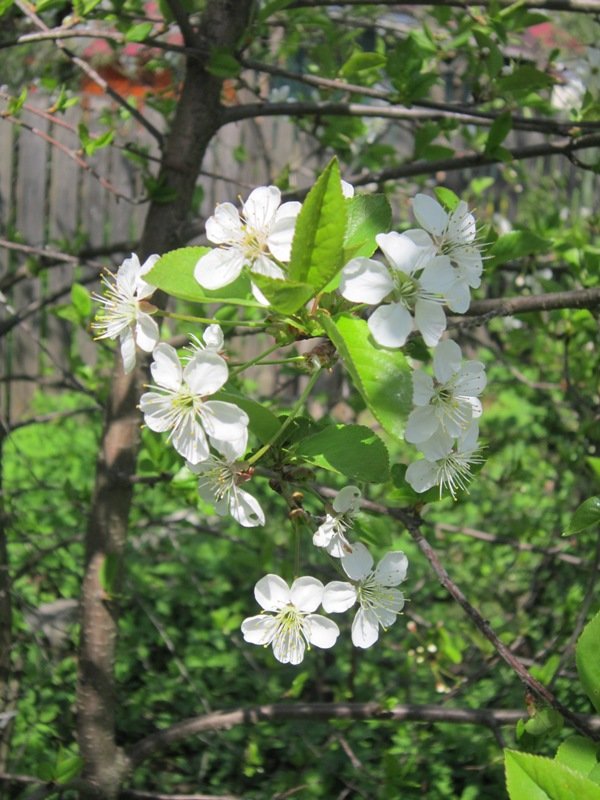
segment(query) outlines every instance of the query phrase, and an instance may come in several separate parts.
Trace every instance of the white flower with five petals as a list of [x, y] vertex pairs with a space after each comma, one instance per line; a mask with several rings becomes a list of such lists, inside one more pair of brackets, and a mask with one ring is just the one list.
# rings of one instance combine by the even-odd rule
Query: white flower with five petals
[[324, 549], [333, 557], [340, 558], [352, 552], [352, 547], [346, 536], [346, 531], [351, 527], [353, 518], [360, 508], [361, 491], [355, 486], [348, 486], [339, 491], [332, 503], [333, 514], [327, 513], [324, 521], [318, 528], [313, 537], [313, 544]]
[[244, 640], [250, 643], [265, 646], [272, 645], [275, 658], [282, 663], [299, 664], [303, 659], [306, 646], [314, 645], [320, 648], [331, 648], [335, 643], [339, 635], [339, 629], [335, 622], [323, 616], [314, 613], [321, 604], [324, 588], [319, 580], [309, 576], [301, 577], [295, 580], [290, 589], [282, 577], [269, 573], [257, 582], [254, 592], [257, 601], [264, 610], [271, 613], [254, 616], [244, 620], [241, 627]]
[[447, 293], [448, 306], [457, 313], [464, 313], [470, 305], [470, 288], [480, 287], [483, 264], [480, 250], [476, 243], [477, 233], [475, 218], [464, 201], [460, 201], [455, 209], [448, 214], [435, 199], [423, 194], [417, 194], [412, 202], [413, 211], [418, 222], [431, 238], [431, 242], [437, 254], [448, 256], [456, 269], [456, 280]]
[[253, 527], [265, 524], [265, 515], [258, 501], [250, 494], [238, 486], [251, 478], [251, 473], [247, 471], [247, 466], [239, 461], [246, 451], [246, 442], [218, 442], [212, 441], [213, 445], [221, 452], [220, 457], [212, 454], [206, 460], [194, 465], [188, 464], [192, 472], [199, 475], [198, 492], [202, 498], [213, 505], [217, 514], [223, 516], [229, 513], [243, 527]]
[[373, 570], [374, 561], [366, 546], [360, 542], [353, 545], [352, 553], [342, 558], [341, 565], [352, 582], [333, 581], [326, 585], [323, 596], [323, 609], [329, 613], [341, 613], [352, 607], [358, 601], [360, 606], [352, 625], [352, 641], [356, 647], [367, 648], [373, 645], [379, 638], [379, 628], [387, 629], [394, 623], [405, 602], [403, 593], [395, 587], [405, 580], [408, 567], [408, 559], [402, 551], [388, 552]]
[[98, 313], [92, 327], [97, 331], [97, 338], [120, 338], [120, 347], [125, 373], [131, 372], [135, 366], [135, 357], [136, 344], [146, 352], [152, 352], [159, 339], [159, 328], [148, 312], [151, 308], [148, 303], [144, 309], [144, 302], [156, 291], [156, 287], [146, 283], [143, 276], [153, 267], [160, 256], [152, 254], [141, 266], [137, 255], [133, 254], [129, 258], [125, 259], [114, 276], [102, 276], [105, 292], [104, 296], [93, 294], [93, 298], [104, 306]]
[[[251, 273], [260, 274], [276, 279], [283, 279], [285, 275], [280, 263], [289, 262], [296, 220], [301, 207], [300, 202], [289, 202], [281, 204], [281, 192], [275, 185], [254, 189], [242, 207], [241, 215], [233, 204], [228, 202], [217, 205], [214, 215], [206, 221], [206, 234], [209, 241], [219, 246], [200, 258], [195, 266], [194, 275], [199, 284], [209, 290], [219, 289], [235, 281], [246, 265]], [[267, 302], [260, 290], [253, 285], [253, 294], [263, 305]]]
[[215, 353], [207, 350], [197, 354], [183, 367], [174, 348], [164, 342], [154, 348], [151, 372], [157, 387], [149, 387], [156, 390], [144, 393], [140, 400], [140, 408], [144, 415], [146, 425], [152, 430], [158, 432], [169, 432], [169, 439], [177, 451], [191, 464], [196, 464], [210, 457], [207, 437], [216, 443], [224, 441], [234, 442], [242, 440], [247, 435], [248, 415], [237, 406], [228, 402], [206, 400], [227, 382], [228, 370], [226, 362]]
[[446, 432], [450, 437], [458, 437], [464, 433], [473, 420], [481, 416], [482, 412], [481, 402], [478, 397], [486, 386], [485, 366], [480, 362], [474, 361], [463, 362], [461, 350], [458, 344], [451, 340], [446, 340], [438, 344], [433, 357], [433, 368], [435, 379], [422, 370], [416, 370], [413, 374], [413, 402], [416, 407], [408, 417], [405, 433], [406, 441], [413, 443], [423, 443], [440, 431]]
[[[402, 347], [415, 326], [420, 331], [427, 345], [435, 347], [446, 328], [446, 317], [442, 307], [445, 300], [445, 294], [455, 281], [454, 272], [448, 256], [436, 256], [432, 251], [430, 238], [424, 231], [416, 231], [410, 236], [394, 232], [377, 235], [376, 240], [390, 267], [378, 261], [363, 257], [354, 258], [343, 268], [340, 285], [340, 292], [347, 300], [379, 306], [368, 319], [368, 326], [375, 341], [380, 345], [391, 348]], [[392, 302], [379, 305], [388, 296]]]
[[466, 490], [471, 477], [471, 466], [482, 462], [481, 452], [477, 442], [479, 430], [477, 421], [473, 421], [463, 434], [455, 439], [443, 431], [439, 431], [427, 441], [418, 446], [425, 456], [422, 460], [411, 463], [406, 470], [406, 480], [416, 492], [422, 493], [437, 485], [441, 496], [445, 485], [455, 500], [459, 490]]

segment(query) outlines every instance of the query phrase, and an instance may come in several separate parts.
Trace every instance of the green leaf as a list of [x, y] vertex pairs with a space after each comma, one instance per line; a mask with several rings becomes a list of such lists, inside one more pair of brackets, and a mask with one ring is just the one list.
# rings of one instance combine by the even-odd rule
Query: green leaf
[[592, 771], [598, 764], [598, 744], [580, 735], [573, 735], [561, 743], [555, 757], [556, 760], [564, 764], [570, 768], [588, 777]]
[[252, 274], [252, 280], [267, 298], [272, 306], [277, 310], [285, 314], [292, 314], [304, 305], [315, 293], [315, 289], [306, 283], [292, 280], [279, 280], [258, 274]]
[[323, 313], [318, 316], [327, 334], [337, 350], [358, 391], [362, 396], [369, 409], [387, 432], [398, 439], [402, 439], [405, 420], [412, 407], [412, 386], [411, 371], [402, 352], [398, 350], [389, 350], [378, 347], [372, 342], [367, 323], [348, 314], [342, 314], [334, 320]]
[[526, 230], [516, 230], [500, 236], [490, 249], [488, 254], [489, 258], [486, 265], [487, 268], [502, 264], [508, 261], [539, 253], [547, 252], [551, 248], [552, 244], [551, 240], [545, 239], [530, 231]]
[[54, 780], [60, 784], [64, 784], [70, 781], [80, 773], [84, 765], [84, 761], [81, 757], [72, 755], [65, 751], [61, 750], [58, 755], [56, 765], [54, 771]]
[[505, 760], [507, 787], [511, 800], [584, 800], [600, 800], [600, 787], [582, 775], [557, 761], [529, 754], [505, 750]]
[[390, 205], [386, 197], [380, 193], [376, 195], [357, 195], [346, 201], [347, 213], [347, 223], [344, 242], [344, 263], [355, 257], [370, 257], [378, 246], [374, 238], [379, 234], [389, 231], [391, 224], [392, 214]]
[[365, 72], [383, 67], [387, 62], [387, 58], [380, 54], [373, 52], [357, 52], [353, 52], [341, 68], [338, 74], [347, 80], [358, 77]]
[[321, 175], [305, 199], [297, 219], [288, 274], [290, 280], [300, 283], [307, 283], [314, 287], [315, 293], [324, 288], [343, 266], [343, 247], [346, 225], [346, 203], [342, 194], [341, 181], [337, 160], [333, 159]]
[[85, 319], [91, 315], [93, 308], [92, 300], [89, 292], [85, 287], [78, 283], [74, 283], [71, 289], [71, 302], [80, 319]]
[[484, 150], [485, 155], [495, 154], [498, 149], [512, 128], [512, 118], [510, 112], [506, 111], [498, 116], [490, 128], [487, 138]]
[[19, 97], [10, 97], [7, 104], [6, 113], [11, 116], [17, 116], [22, 108], [27, 99], [28, 93], [26, 86], [22, 90]]
[[340, 424], [327, 427], [318, 433], [303, 440], [295, 450], [296, 454], [308, 460], [315, 465], [344, 475], [353, 480], [380, 483], [387, 481], [389, 477], [389, 458], [387, 450], [383, 442], [370, 428], [360, 425], [344, 425]]
[[227, 78], [237, 77], [241, 71], [241, 65], [230, 51], [219, 49], [215, 49], [211, 54], [209, 63], [207, 67], [207, 71], [216, 77]]
[[530, 65], [524, 65], [515, 68], [510, 75], [502, 76], [498, 77], [495, 82], [495, 86], [500, 96], [505, 93], [509, 92], [517, 96], [522, 96], [530, 92], [549, 87], [554, 85], [555, 81], [551, 76]]
[[539, 737], [560, 731], [563, 725], [563, 720], [561, 715], [556, 711], [549, 707], [542, 707], [535, 710], [534, 714], [521, 726], [521, 731], [526, 733], [534, 737]]
[[589, 498], [582, 503], [575, 512], [563, 534], [565, 536], [576, 534], [581, 532], [600, 523], [600, 496], [595, 496]]
[[153, 23], [149, 22], [141, 22], [130, 27], [125, 34], [125, 40], [129, 42], [142, 42], [150, 35], [153, 29]]
[[445, 187], [440, 186], [435, 188], [434, 191], [438, 200], [450, 211], [454, 211], [457, 207], [461, 199], [451, 190]]
[[258, 20], [261, 22], [265, 20], [278, 11], [284, 9], [291, 4], [294, 0], [271, 0], [264, 5], [264, 7], [258, 12]]
[[583, 687], [596, 710], [600, 713], [600, 613], [599, 611], [585, 627], [577, 643], [576, 650], [576, 661], [578, 674]]
[[14, 3], [14, 0], [0, 0], [0, 17], [4, 15], [11, 8]]
[[197, 303], [213, 303], [224, 302], [241, 306], [260, 307], [259, 303], [254, 300], [247, 299], [249, 284], [246, 277], [242, 276], [233, 283], [223, 289], [212, 291], [207, 290], [200, 286], [194, 277], [194, 269], [199, 258], [211, 250], [207, 247], [187, 247], [170, 251], [161, 257], [145, 277], [148, 283], [157, 287], [171, 296]]
[[217, 394], [215, 398], [226, 402], [230, 402], [240, 407], [249, 416], [249, 427], [252, 432], [263, 445], [272, 439], [282, 425], [276, 416], [263, 405], [246, 396], [229, 391], [223, 391]]

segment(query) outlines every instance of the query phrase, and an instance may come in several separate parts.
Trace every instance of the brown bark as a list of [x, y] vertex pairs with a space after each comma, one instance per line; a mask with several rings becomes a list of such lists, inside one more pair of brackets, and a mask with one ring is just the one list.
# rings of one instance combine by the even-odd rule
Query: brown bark
[[[108, 403], [96, 475], [96, 482], [87, 534], [85, 571], [82, 589], [82, 626], [77, 697], [79, 746], [85, 762], [84, 777], [89, 786], [87, 796], [107, 800], [115, 799], [126, 770], [126, 760], [116, 742], [116, 693], [114, 665], [119, 609], [116, 600], [122, 580], [124, 550], [133, 489], [131, 477], [134, 473], [139, 442], [140, 417], [137, 407], [141, 386], [141, 369], [124, 376], [119, 355]], [[154, 252], [162, 253], [180, 244], [185, 222], [190, 211], [194, 188], [208, 144], [222, 122], [220, 99], [222, 80], [209, 74], [204, 67], [212, 47], [235, 48], [248, 24], [252, 0], [210, 0], [196, 34], [199, 53], [205, 53], [187, 61], [185, 79], [170, 133], [164, 145], [160, 174], [161, 183], [175, 198], [169, 202], [151, 202], [141, 242], [141, 259]], [[117, 575], [111, 597], [106, 596], [100, 581], [101, 570], [108, 557], [113, 561]]]

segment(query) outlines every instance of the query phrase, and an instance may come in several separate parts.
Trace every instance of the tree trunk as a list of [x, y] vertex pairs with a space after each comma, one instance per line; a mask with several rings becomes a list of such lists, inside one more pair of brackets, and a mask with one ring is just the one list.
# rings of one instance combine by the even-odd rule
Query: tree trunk
[[[89, 787], [86, 796], [108, 800], [115, 799], [127, 771], [127, 762], [116, 742], [116, 690], [114, 676], [114, 663], [118, 624], [118, 595], [123, 576], [123, 558], [132, 494], [141, 419], [137, 408], [142, 382], [142, 369], [125, 376], [117, 354], [115, 373], [107, 408], [97, 467], [95, 488], [87, 533], [85, 569], [82, 591], [82, 620], [77, 697], [79, 746], [85, 765], [83, 777]], [[207, 146], [221, 124], [221, 79], [211, 75], [205, 69], [210, 50], [215, 47], [234, 49], [248, 26], [253, 0], [210, 0], [193, 41], [199, 55], [188, 58], [185, 78], [172, 126], [163, 150], [159, 180], [175, 197], [169, 203], [151, 202], [146, 220], [139, 253], [141, 261], [153, 252], [161, 253], [180, 245], [185, 223], [191, 209], [193, 192]], [[101, 584], [101, 571], [108, 558], [116, 577], [108, 597]]]

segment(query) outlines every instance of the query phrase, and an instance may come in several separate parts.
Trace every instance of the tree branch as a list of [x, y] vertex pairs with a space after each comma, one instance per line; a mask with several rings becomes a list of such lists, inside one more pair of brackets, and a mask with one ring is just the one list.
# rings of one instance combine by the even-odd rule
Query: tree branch
[[[421, 531], [422, 520], [418, 515], [399, 509], [385, 509], [385, 513], [402, 522], [406, 527], [415, 542], [430, 564], [441, 584], [461, 607], [477, 628], [491, 643], [499, 655], [531, 691], [535, 695], [560, 713], [579, 733], [596, 741], [600, 741], [600, 728], [590, 726], [586, 720], [562, 704], [549, 689], [532, 676], [520, 661], [499, 638], [489, 623], [467, 599], [460, 589], [449, 576], [438, 556]], [[375, 504], [368, 503], [367, 507]]]
[[561, 309], [574, 309], [583, 308], [592, 309], [600, 307], [600, 288], [585, 289], [516, 297], [480, 300], [473, 301], [465, 316], [472, 317], [478, 317], [481, 322], [500, 316], [505, 316], [536, 311], [547, 311]]
[[[520, 710], [472, 709], [449, 708], [444, 706], [403, 704], [388, 709], [375, 702], [359, 703], [311, 703], [275, 704], [217, 712], [181, 721], [166, 729], [145, 737], [128, 751], [130, 762], [132, 768], [156, 753], [180, 741], [205, 732], [219, 730], [239, 725], [255, 725], [261, 722], [285, 722], [293, 720], [320, 721], [343, 720], [375, 720], [395, 722], [433, 722], [487, 726], [493, 728], [499, 725], [513, 725], [526, 714]], [[591, 730], [600, 732], [600, 716], [575, 715]]]
[[[106, 80], [84, 60], [71, 51], [60, 39], [55, 39], [56, 46], [60, 49], [95, 83], [109, 96], [130, 113], [151, 135], [161, 145], [163, 137], [161, 132], [134, 106], [112, 88]], [[41, 30], [47, 33], [51, 30], [36, 13], [33, 7], [27, 0], [15, 0], [15, 5]]]
[[[600, 0], [522, 0], [521, 5], [526, 8], [553, 11], [564, 11], [578, 13], [600, 13]], [[399, 5], [392, 0], [352, 0], [313, 0], [294, 0], [285, 10], [304, 8], [314, 8], [334, 6], [377, 5], [375, 6]], [[406, 7], [415, 6], [449, 6], [461, 8], [477, 7], [485, 9], [488, 4], [483, 0], [415, 0], [411, 2], [401, 4]], [[494, 5], [504, 8], [514, 5], [513, 0], [499, 0]]]

